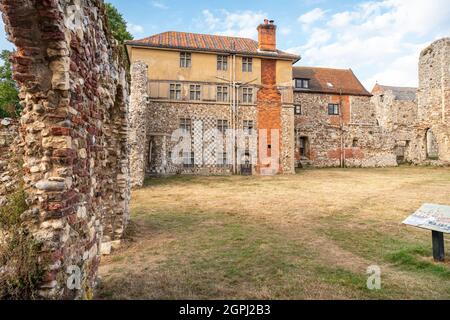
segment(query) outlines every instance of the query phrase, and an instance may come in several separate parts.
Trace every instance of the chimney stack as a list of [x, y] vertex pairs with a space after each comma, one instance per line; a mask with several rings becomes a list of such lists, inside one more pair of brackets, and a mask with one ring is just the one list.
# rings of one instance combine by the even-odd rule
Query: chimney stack
[[271, 20], [265, 19], [263, 24], [260, 24], [257, 29], [258, 31], [258, 49], [264, 51], [276, 51], [276, 25], [275, 25], [273, 20]]

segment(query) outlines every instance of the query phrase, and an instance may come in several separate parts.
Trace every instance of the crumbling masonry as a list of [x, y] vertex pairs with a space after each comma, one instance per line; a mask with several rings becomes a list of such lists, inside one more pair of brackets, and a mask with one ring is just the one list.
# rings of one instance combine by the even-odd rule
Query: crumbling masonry
[[450, 54], [450, 38], [445, 38], [435, 42], [423, 50], [420, 56], [419, 67], [418, 113], [416, 133], [415, 141], [412, 152], [413, 156], [412, 160], [416, 163], [443, 164], [450, 164]]
[[381, 126], [385, 128], [395, 141], [395, 152], [400, 162], [407, 162], [418, 165], [450, 165], [450, 129], [449, 125], [450, 121], [450, 38], [443, 38], [433, 43], [421, 52], [419, 62], [419, 88], [391, 87], [382, 86], [377, 84], [372, 91], [373, 95], [372, 101], [375, 105], [377, 110], [377, 116]]
[[[127, 109], [129, 88], [126, 67], [126, 56], [108, 30], [103, 0], [1, 0], [0, 5], [9, 39], [16, 45], [17, 51], [13, 58], [14, 78], [20, 86], [20, 99], [24, 109], [19, 126], [20, 136], [14, 147], [23, 149], [23, 168], [25, 188], [29, 209], [22, 216], [27, 227], [38, 241], [42, 243], [41, 253], [45, 275], [38, 295], [43, 298], [91, 298], [102, 248], [107, 251], [120, 239], [128, 218], [129, 189], [129, 162], [127, 138]], [[6, 127], [10, 126], [2, 123], [2, 138]], [[6, 191], [1, 183], [0, 192]], [[73, 285], [68, 287], [68, 278]], [[6, 168], [1, 161], [1, 169]]]

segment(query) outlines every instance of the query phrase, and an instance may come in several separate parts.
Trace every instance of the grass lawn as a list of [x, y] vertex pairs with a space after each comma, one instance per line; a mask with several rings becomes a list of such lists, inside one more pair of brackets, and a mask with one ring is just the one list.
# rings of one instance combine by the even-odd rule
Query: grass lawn
[[[425, 202], [450, 205], [450, 168], [429, 168], [401, 167], [381, 169], [331, 169], [299, 171], [296, 176], [256, 177], [198, 177], [182, 176], [148, 180], [145, 188], [133, 192], [132, 207], [132, 220], [124, 246], [110, 256], [103, 258], [100, 270], [101, 279], [97, 294], [97, 299], [450, 299], [450, 263], [434, 263], [431, 254], [431, 232], [401, 225], [402, 221]], [[382, 290], [367, 290], [367, 267], [377, 265], [381, 267]], [[450, 237], [446, 235], [446, 254], [450, 260]]]

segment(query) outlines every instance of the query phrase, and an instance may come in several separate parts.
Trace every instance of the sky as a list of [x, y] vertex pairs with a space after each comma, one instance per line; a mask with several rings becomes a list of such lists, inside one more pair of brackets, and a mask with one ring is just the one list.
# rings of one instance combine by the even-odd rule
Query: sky
[[[351, 68], [369, 91], [376, 83], [399, 86], [418, 86], [418, 59], [421, 50], [437, 39], [450, 36], [450, 6], [448, 0], [381, 0], [377, 1], [359, 0], [229, 0], [225, 1], [203, 0], [192, 1], [180, 0], [108, 0], [118, 8], [128, 23], [128, 29], [136, 39], [142, 38], [165, 31], [180, 31], [246, 37], [257, 39], [256, 26], [266, 18], [274, 20], [278, 27], [277, 40], [278, 49], [302, 55], [302, 60], [296, 65], [341, 68]], [[0, 48], [13, 48], [7, 41], [2, 26], [0, 33]]]

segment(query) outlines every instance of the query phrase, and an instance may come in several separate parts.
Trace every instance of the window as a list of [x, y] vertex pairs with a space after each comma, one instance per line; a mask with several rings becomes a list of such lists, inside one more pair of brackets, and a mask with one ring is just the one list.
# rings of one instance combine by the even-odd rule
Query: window
[[217, 98], [216, 96], [217, 101], [222, 102], [228, 102], [228, 87], [226, 86], [217, 86]]
[[180, 121], [180, 129], [184, 130], [186, 132], [191, 132], [192, 125], [191, 124], [191, 119], [187, 118], [181, 118]]
[[302, 115], [302, 109], [301, 105], [295, 105], [294, 107], [295, 115]]
[[194, 100], [197, 101], [201, 100], [201, 86], [199, 85], [190, 85], [190, 100]]
[[352, 147], [355, 148], [359, 147], [358, 146], [358, 142], [359, 142], [358, 138], [354, 138], [352, 143]]
[[173, 100], [181, 100], [181, 84], [170, 84], [170, 99]]
[[242, 59], [242, 71], [245, 72], [252, 72], [252, 58], [244, 57]]
[[181, 52], [180, 55], [180, 67], [183, 68], [190, 68], [192, 64], [191, 61], [191, 53], [183, 52]]
[[309, 89], [309, 79], [295, 79], [295, 87], [298, 88], [305, 89]]
[[225, 133], [228, 128], [228, 120], [217, 120], [217, 127], [219, 131], [223, 134]]
[[224, 71], [226, 71], [228, 68], [228, 58], [227, 56], [223, 56], [219, 55], [218, 57], [217, 55], [217, 70]]
[[225, 152], [220, 154], [219, 155], [218, 162], [218, 166], [220, 167], [224, 167], [228, 165], [228, 160], [227, 153]]
[[339, 105], [340, 104], [329, 104], [328, 107], [328, 114], [331, 115], [338, 115], [340, 114]]
[[183, 154], [182, 155], [180, 151], [180, 156], [183, 156], [183, 166], [186, 167], [194, 167], [195, 161], [195, 157], [194, 152], [183, 152]]
[[252, 120], [244, 120], [243, 125], [243, 129], [245, 134], [251, 135], [253, 131], [254, 125], [254, 121]]
[[243, 88], [243, 103], [252, 103], [253, 101], [253, 88]]

